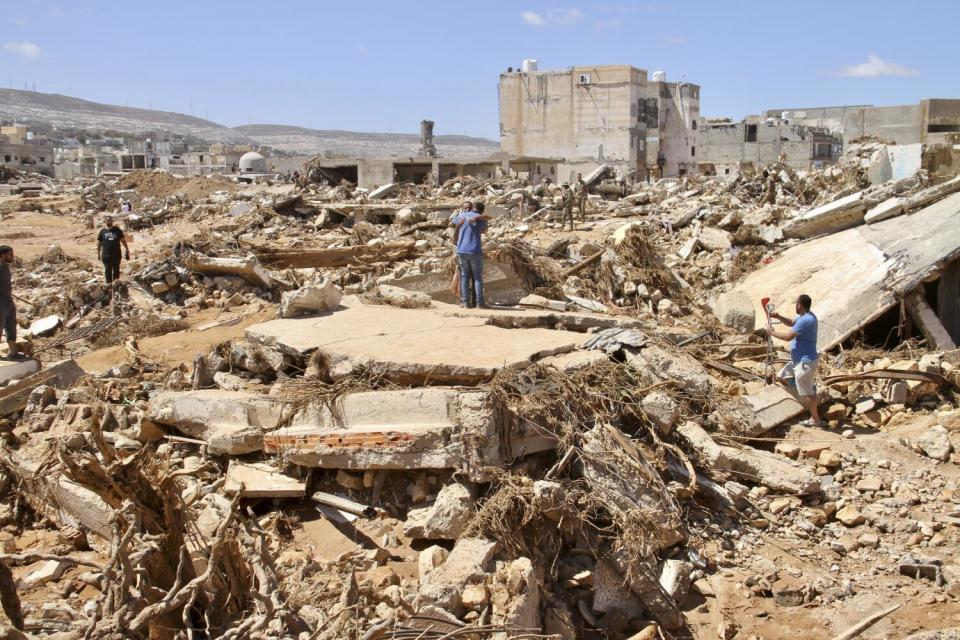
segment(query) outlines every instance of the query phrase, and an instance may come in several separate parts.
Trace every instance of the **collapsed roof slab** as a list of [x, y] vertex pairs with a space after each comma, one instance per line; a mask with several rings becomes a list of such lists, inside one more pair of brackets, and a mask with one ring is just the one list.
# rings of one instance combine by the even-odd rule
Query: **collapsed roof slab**
[[734, 291], [747, 293], [754, 302], [756, 321], [760, 327], [766, 319], [759, 300], [768, 296], [781, 312], [788, 315], [797, 296], [805, 292], [813, 299], [813, 309], [819, 320], [818, 349], [822, 352], [835, 346], [892, 307], [920, 284], [936, 277], [945, 266], [960, 257], [960, 194], [955, 194], [912, 214], [806, 241], [787, 250], [773, 262], [750, 274]]
[[364, 305], [345, 298], [345, 308], [311, 317], [274, 320], [249, 327], [246, 332], [247, 338], [302, 356], [318, 351], [324, 354], [334, 380], [346, 376], [359, 367], [382, 374], [401, 384], [445, 383], [460, 384], [475, 384], [489, 380], [497, 371], [507, 368], [523, 368], [544, 357], [573, 351], [584, 338], [575, 332], [537, 328], [507, 329], [491, 325], [489, 316], [453, 315], [441, 309], [404, 309], [390, 306]]

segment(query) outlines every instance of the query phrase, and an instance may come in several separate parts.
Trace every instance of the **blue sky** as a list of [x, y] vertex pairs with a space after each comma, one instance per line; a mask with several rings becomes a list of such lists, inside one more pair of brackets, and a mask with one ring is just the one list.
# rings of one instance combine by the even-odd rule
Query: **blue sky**
[[960, 97], [957, 48], [960, 2], [949, 0], [914, 2], [844, 0], [793, 2], [585, 2], [465, 2], [424, 0], [414, 2], [188, 1], [6, 0], [0, 19], [0, 83], [110, 103], [191, 113], [231, 126], [249, 123], [291, 124], [316, 128], [416, 132], [422, 117], [436, 120], [436, 132], [498, 137], [497, 82], [498, 73], [528, 57], [539, 59], [541, 69], [586, 64], [626, 63], [702, 85], [701, 114], [737, 118], [769, 108], [830, 105], [911, 103], [926, 97]]

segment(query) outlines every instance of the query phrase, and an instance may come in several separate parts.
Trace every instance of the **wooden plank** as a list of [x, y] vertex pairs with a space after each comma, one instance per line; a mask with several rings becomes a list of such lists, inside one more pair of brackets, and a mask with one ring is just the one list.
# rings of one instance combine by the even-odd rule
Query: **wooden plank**
[[415, 241], [406, 241], [372, 246], [364, 245], [323, 249], [292, 249], [288, 250], [261, 248], [256, 249], [258, 256], [263, 263], [273, 267], [286, 268], [335, 268], [362, 263], [391, 262], [411, 257], [416, 254]]

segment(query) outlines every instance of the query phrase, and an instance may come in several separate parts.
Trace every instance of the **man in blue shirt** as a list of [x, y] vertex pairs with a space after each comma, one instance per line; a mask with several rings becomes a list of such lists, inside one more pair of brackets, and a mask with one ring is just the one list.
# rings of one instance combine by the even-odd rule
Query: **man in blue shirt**
[[476, 300], [476, 306], [480, 308], [486, 308], [483, 292], [482, 274], [483, 268], [483, 258], [481, 236], [486, 231], [488, 216], [483, 215], [485, 207], [482, 203], [476, 203], [473, 211], [464, 211], [456, 215], [450, 223], [457, 229], [456, 250], [460, 266], [461, 282], [461, 306], [467, 308], [471, 306], [469, 299], [470, 284], [472, 281]]
[[796, 301], [796, 309], [797, 317], [791, 320], [777, 313], [771, 313], [769, 317], [777, 319], [792, 330], [779, 332], [773, 330], [768, 321], [768, 329], [771, 336], [781, 340], [789, 341], [791, 361], [777, 374], [781, 384], [787, 385], [790, 378], [794, 379], [800, 400], [810, 413], [810, 419], [803, 423], [810, 426], [822, 426], [824, 422], [819, 418], [817, 395], [815, 383], [819, 355], [817, 349], [818, 319], [811, 311], [812, 300], [807, 294], [801, 294]]

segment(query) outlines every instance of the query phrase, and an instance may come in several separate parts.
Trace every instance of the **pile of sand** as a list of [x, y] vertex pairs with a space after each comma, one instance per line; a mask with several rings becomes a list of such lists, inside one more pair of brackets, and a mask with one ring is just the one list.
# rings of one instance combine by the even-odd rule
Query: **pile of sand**
[[115, 190], [131, 189], [136, 190], [141, 197], [167, 197], [177, 193], [182, 193], [187, 197], [191, 199], [206, 197], [216, 191], [233, 191], [237, 189], [236, 184], [220, 176], [212, 177], [201, 176], [187, 177], [178, 177], [161, 170], [138, 170], [127, 174], [121, 178], [115, 186]]

